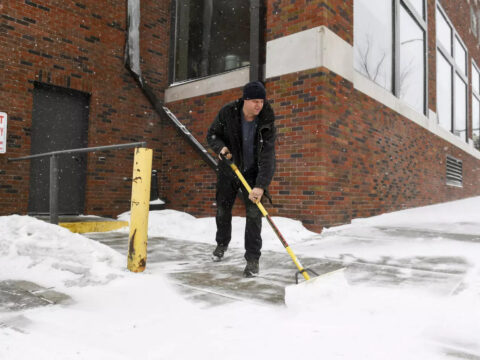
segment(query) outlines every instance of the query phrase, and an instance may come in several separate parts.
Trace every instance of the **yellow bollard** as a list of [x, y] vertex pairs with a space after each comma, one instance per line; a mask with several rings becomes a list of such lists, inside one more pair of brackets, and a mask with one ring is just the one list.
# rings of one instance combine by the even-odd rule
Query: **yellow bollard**
[[147, 253], [148, 217], [149, 213], [150, 191], [151, 179], [152, 159], [153, 149], [141, 148], [135, 148], [134, 164], [132, 182], [131, 210], [130, 227], [128, 255], [128, 269], [133, 272], [141, 272], [145, 270]]

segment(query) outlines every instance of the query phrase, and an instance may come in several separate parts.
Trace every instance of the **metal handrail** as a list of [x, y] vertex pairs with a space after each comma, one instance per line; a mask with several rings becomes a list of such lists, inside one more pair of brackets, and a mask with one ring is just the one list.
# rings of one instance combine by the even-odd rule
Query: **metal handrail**
[[27, 156], [15, 158], [8, 158], [7, 160], [10, 162], [30, 159], [43, 157], [52, 156], [63, 154], [80, 153], [85, 153], [99, 151], [105, 151], [119, 149], [129, 148], [143, 146], [141, 147], [146, 147], [146, 142], [134, 142], [136, 143], [120, 144], [112, 145], [95, 147], [81, 148], [55, 151]]
[[181, 136], [185, 139], [200, 156], [214, 171], [218, 171], [218, 164], [214, 157], [209, 154], [208, 152], [176, 117], [155, 94], [152, 88], [137, 74], [127, 64], [126, 68], [128, 69], [142, 91], [159, 116], [163, 119], [168, 119], [179, 132]]
[[58, 224], [58, 189], [59, 191], [58, 182], [58, 155], [77, 153], [86, 153], [90, 152], [114, 150], [121, 149], [139, 147], [146, 147], [146, 142], [134, 142], [136, 143], [119, 144], [95, 147], [71, 149], [55, 151], [16, 158], [8, 158], [8, 162], [35, 159], [33, 158], [50, 157], [50, 183], [49, 194], [50, 196], [49, 201], [50, 223], [54, 224]]

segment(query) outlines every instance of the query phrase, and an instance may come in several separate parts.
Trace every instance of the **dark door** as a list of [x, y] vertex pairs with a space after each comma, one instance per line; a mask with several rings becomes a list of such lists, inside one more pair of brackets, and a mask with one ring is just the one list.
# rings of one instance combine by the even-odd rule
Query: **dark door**
[[[38, 154], [53, 151], [87, 147], [87, 137], [89, 109], [89, 95], [81, 92], [40, 83], [35, 83], [33, 100], [31, 154]], [[59, 176], [59, 183], [58, 208], [59, 214], [81, 214], [84, 210], [86, 170], [86, 154], [69, 154], [58, 156]], [[28, 209], [29, 214], [47, 214], [49, 210], [49, 168], [50, 158], [31, 159], [29, 200]]]

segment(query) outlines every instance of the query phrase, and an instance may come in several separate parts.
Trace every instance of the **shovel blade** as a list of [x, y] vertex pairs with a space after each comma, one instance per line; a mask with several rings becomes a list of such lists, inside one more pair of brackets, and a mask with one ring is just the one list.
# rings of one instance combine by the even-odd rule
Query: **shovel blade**
[[293, 285], [285, 287], [285, 304], [289, 307], [301, 307], [309, 305], [314, 305], [331, 298], [346, 296], [349, 286], [345, 276], [345, 267], [337, 270], [323, 274], [309, 280], [303, 282], [297, 285]]

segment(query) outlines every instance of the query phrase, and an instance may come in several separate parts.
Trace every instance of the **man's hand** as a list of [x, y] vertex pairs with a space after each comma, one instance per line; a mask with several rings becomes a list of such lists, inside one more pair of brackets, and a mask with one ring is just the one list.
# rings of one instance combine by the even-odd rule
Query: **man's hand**
[[[220, 152], [220, 154], [224, 155], [228, 160], [232, 159], [232, 155], [227, 147], [223, 147]], [[219, 159], [222, 159], [220, 155], [219, 154]]]
[[264, 191], [262, 188], [254, 187], [256, 188], [253, 188], [249, 195], [249, 199], [256, 204], [260, 201], [263, 195]]

